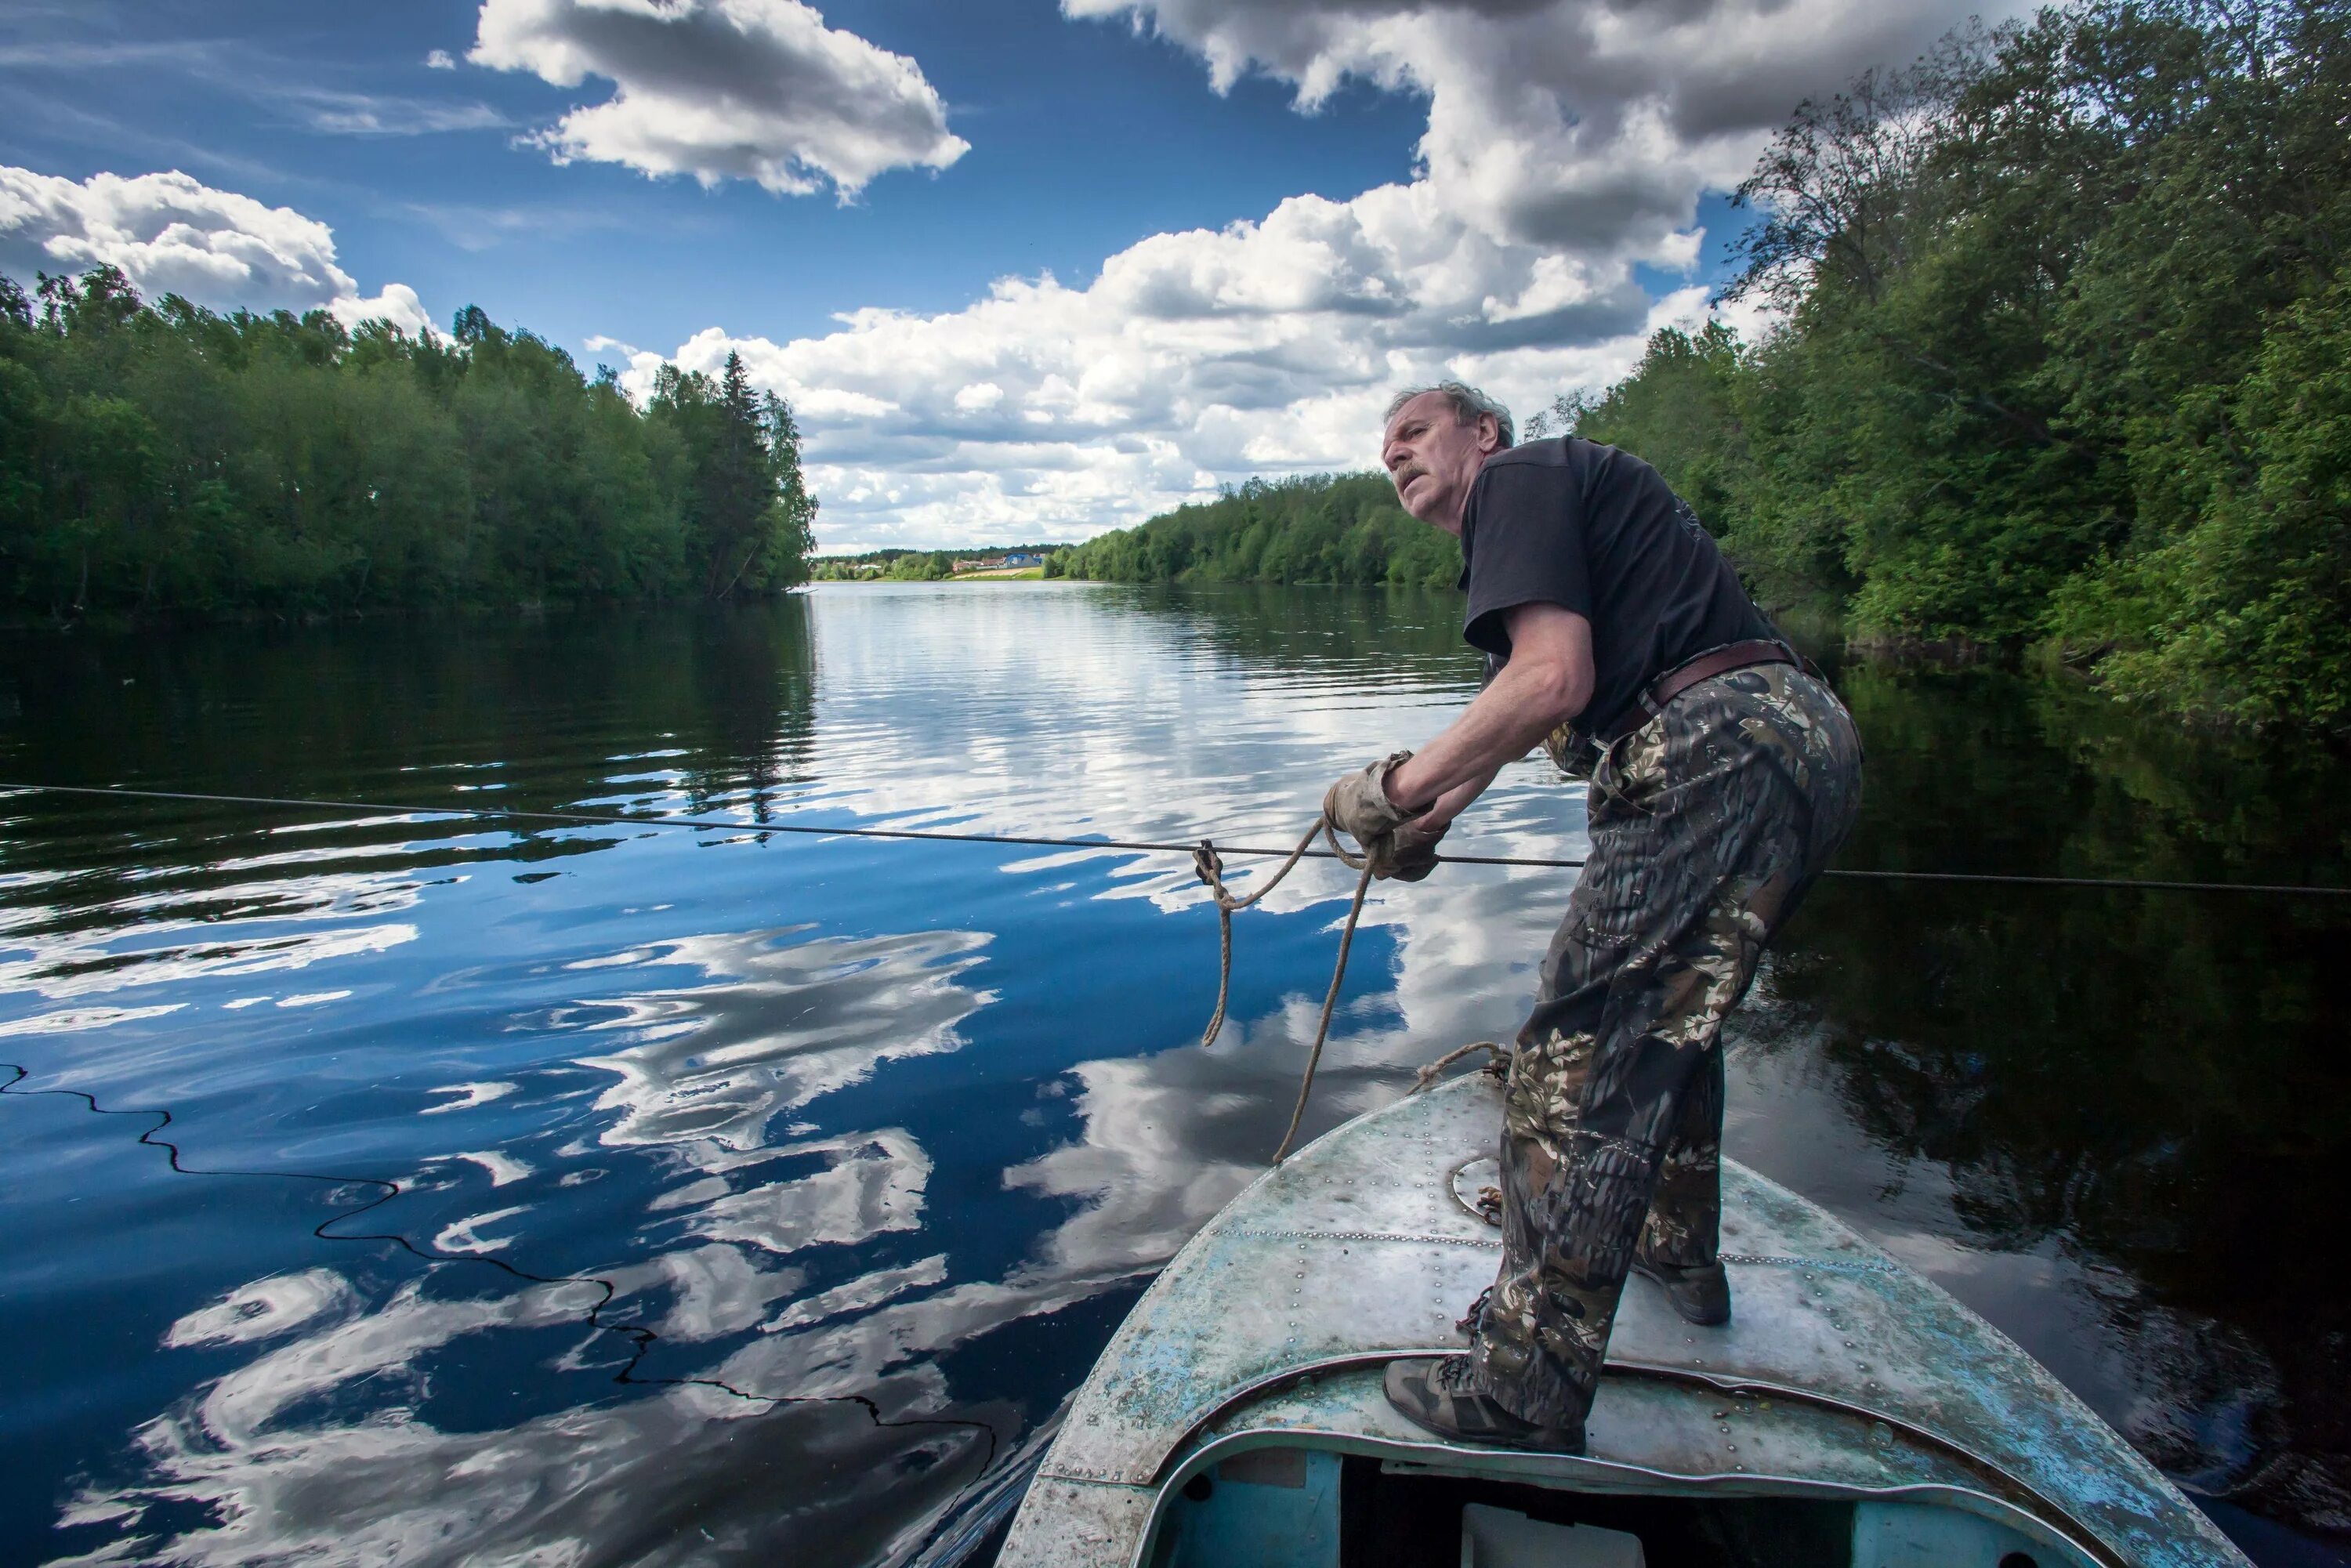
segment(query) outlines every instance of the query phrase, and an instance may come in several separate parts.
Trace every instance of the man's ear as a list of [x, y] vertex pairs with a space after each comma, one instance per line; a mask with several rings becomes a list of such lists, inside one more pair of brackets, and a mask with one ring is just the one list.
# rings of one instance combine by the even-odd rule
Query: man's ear
[[1482, 455], [1489, 455], [1501, 448], [1499, 422], [1495, 416], [1489, 413], [1481, 413], [1479, 417], [1479, 445]]

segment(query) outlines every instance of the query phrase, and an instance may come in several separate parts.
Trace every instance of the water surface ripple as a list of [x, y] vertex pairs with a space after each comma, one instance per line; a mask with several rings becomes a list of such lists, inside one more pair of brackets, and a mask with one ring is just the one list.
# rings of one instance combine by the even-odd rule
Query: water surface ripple
[[[726, 817], [743, 827], [692, 831], [16, 794], [0, 805], [0, 1327], [16, 1354], [0, 1410], [0, 1562], [892, 1563], [952, 1559], [981, 1532], [1122, 1313], [1183, 1239], [1261, 1168], [1286, 1121], [1350, 881], [1311, 862], [1238, 925], [1231, 1022], [1208, 1047], [1215, 924], [1180, 857], [762, 834], [774, 821], [1274, 843], [1295, 836], [1338, 771], [1433, 733], [1476, 686], [1450, 597], [996, 584], [825, 587], [780, 605], [719, 613], [14, 641], [0, 662], [0, 778], [265, 795]], [[1826, 1204], [2019, 1338], [2272, 1563], [2333, 1563], [2351, 1521], [2343, 1351], [2351, 1316], [2310, 1274], [2351, 1194], [2336, 992], [2343, 912], [2178, 895], [1834, 884], [1793, 922], [1732, 1042], [1731, 1151]], [[1868, 810], [1850, 865], [2339, 882], [2351, 823], [2328, 760], [2178, 736], [2068, 691], [1998, 674], [1843, 671], [1871, 753]], [[1515, 1030], [1573, 872], [1460, 866], [1372, 898], [1307, 1134], [1394, 1097], [1440, 1051]], [[1455, 837], [1466, 853], [1580, 855], [1581, 793], [1534, 761], [1513, 766]]]

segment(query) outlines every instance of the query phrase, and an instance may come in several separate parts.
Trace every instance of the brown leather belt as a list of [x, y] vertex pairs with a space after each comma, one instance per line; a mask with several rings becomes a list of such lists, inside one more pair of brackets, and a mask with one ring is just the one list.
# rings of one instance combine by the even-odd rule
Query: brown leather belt
[[1603, 749], [1646, 724], [1677, 695], [1700, 682], [1743, 668], [1762, 664], [1783, 664], [1802, 667], [1800, 659], [1788, 646], [1771, 640], [1749, 640], [1709, 650], [1663, 674], [1645, 688], [1616, 722], [1593, 737]]

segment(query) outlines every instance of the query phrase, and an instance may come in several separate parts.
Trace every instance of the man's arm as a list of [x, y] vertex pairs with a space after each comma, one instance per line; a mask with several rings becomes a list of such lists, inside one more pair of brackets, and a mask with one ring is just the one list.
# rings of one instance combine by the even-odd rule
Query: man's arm
[[1440, 836], [1449, 826], [1450, 822], [1479, 797], [1499, 771], [1499, 765], [1445, 791], [1426, 811], [1406, 824], [1400, 833], [1429, 839]]
[[1481, 792], [1503, 765], [1521, 758], [1562, 723], [1579, 716], [1590, 699], [1594, 678], [1589, 620], [1547, 601], [1517, 606], [1505, 613], [1511, 657], [1491, 682], [1449, 727], [1384, 777], [1388, 798], [1406, 811], [1443, 812], [1430, 827], [1441, 827]]

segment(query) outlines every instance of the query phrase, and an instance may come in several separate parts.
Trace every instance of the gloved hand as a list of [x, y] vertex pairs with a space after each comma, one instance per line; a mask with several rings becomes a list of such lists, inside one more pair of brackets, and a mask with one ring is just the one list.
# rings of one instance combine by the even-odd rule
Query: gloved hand
[[1394, 856], [1395, 831], [1411, 818], [1390, 800], [1384, 786], [1387, 774], [1413, 754], [1403, 750], [1342, 778], [1327, 790], [1323, 804], [1324, 815], [1334, 828], [1354, 839], [1373, 862], [1375, 875], [1390, 874], [1381, 868]]
[[1425, 880], [1437, 865], [1437, 846], [1449, 828], [1449, 821], [1429, 825], [1429, 818], [1416, 819], [1396, 830], [1392, 840], [1393, 848], [1384, 866], [1375, 859], [1374, 866], [1374, 875], [1416, 883]]

